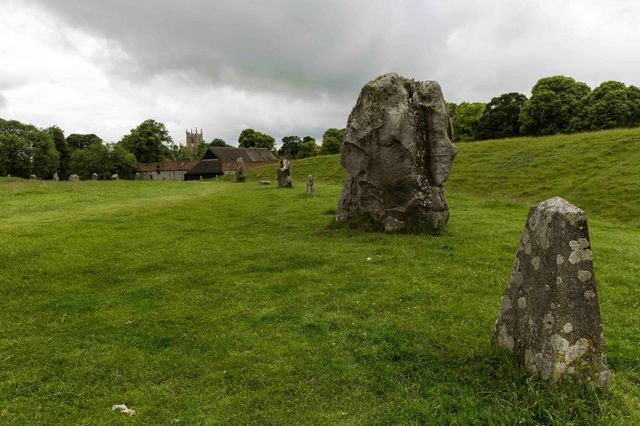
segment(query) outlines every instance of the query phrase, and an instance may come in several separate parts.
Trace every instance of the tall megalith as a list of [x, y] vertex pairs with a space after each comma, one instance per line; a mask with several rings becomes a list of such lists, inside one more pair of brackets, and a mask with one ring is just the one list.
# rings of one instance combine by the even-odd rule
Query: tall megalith
[[452, 142], [452, 127], [440, 86], [437, 82], [431, 81], [420, 82], [391, 73], [381, 76], [365, 85], [348, 119], [346, 135], [341, 156], [341, 164], [349, 172], [337, 208], [337, 222], [353, 222], [365, 218], [390, 232], [414, 228], [425, 228], [439, 231], [447, 224], [449, 213], [444, 191], [444, 183], [449, 176], [456, 149]]
[[561, 198], [557, 197], [533, 206], [530, 211], [496, 323], [493, 338], [498, 345], [513, 353], [532, 375], [554, 382], [574, 382], [593, 383], [604, 388], [609, 388], [609, 374], [602, 327], [586, 216], [584, 212]]

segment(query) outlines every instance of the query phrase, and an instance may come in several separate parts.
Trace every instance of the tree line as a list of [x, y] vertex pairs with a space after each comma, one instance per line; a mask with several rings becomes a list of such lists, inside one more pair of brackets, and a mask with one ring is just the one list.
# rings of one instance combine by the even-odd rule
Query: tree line
[[[138, 163], [150, 163], [168, 161], [182, 161], [201, 159], [209, 146], [229, 146], [222, 138], [215, 138], [208, 143], [204, 142], [197, 145], [193, 150], [187, 146], [175, 144], [164, 124], [153, 120], [146, 120], [123, 137], [116, 143], [106, 143], [95, 134], [71, 134], [65, 137], [64, 131], [56, 126], [43, 129], [14, 120], [0, 120], [0, 176], [10, 176], [28, 178], [33, 175], [41, 179], [51, 179], [56, 173], [60, 179], [67, 179], [69, 175], [76, 174], [83, 179], [90, 179], [94, 172], [102, 178], [107, 178], [114, 174], [118, 174], [120, 178], [128, 179], [133, 178]], [[252, 129], [244, 129], [237, 140], [240, 147], [258, 147], [270, 149], [275, 155], [290, 158], [302, 158], [323, 154], [332, 154], [339, 153], [344, 139], [344, 129], [329, 129], [325, 132], [321, 146], [317, 145], [315, 139], [309, 136], [302, 138], [295, 136], [284, 137], [280, 148], [276, 150], [274, 137]]]
[[449, 103], [447, 105], [453, 124], [455, 141], [469, 141], [524, 136], [537, 136], [640, 126], [640, 88], [615, 81], [605, 81], [591, 91], [588, 85], [566, 76], [554, 76], [541, 79], [533, 86], [530, 99], [519, 93], [506, 93], [494, 98], [487, 104], [475, 102]]

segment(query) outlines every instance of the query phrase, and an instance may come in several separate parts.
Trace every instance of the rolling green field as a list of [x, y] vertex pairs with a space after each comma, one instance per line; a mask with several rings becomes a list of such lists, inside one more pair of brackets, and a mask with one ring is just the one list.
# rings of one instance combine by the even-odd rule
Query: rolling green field
[[[287, 191], [255, 183], [264, 177], [275, 181], [275, 167], [248, 171], [248, 182], [47, 182], [0, 179], [0, 424], [639, 424], [640, 416], [640, 130], [626, 130], [567, 136], [461, 144], [447, 188], [452, 220], [442, 236], [386, 235], [330, 228], [344, 175], [336, 155], [294, 162], [294, 189]], [[609, 363], [613, 373], [611, 393], [578, 387], [557, 388], [530, 378], [504, 354], [491, 346], [490, 338], [529, 206], [553, 195], [563, 196], [588, 212]], [[317, 197], [304, 196], [304, 176], [311, 172], [316, 178]], [[111, 412], [112, 404], [125, 404], [138, 411], [134, 418]]]

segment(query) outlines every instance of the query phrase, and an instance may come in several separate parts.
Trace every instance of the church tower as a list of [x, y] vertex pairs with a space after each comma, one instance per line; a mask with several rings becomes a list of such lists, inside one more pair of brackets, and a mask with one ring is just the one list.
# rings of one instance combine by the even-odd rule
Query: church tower
[[186, 130], [186, 145], [191, 151], [195, 153], [197, 145], [203, 142], [203, 132], [201, 128], [199, 133], [196, 126], [195, 132]]

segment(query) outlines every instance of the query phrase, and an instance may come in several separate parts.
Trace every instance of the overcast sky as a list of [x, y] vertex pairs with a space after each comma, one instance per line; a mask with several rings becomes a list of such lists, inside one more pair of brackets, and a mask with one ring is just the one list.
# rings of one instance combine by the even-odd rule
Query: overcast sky
[[106, 141], [117, 141], [146, 118], [165, 122], [176, 143], [184, 143], [184, 128], [203, 128], [206, 141], [218, 136], [235, 145], [240, 131], [249, 126], [279, 138], [288, 134], [320, 136], [327, 127], [344, 127], [362, 84], [390, 70], [421, 80], [438, 80], [448, 101], [488, 101], [494, 96], [514, 90], [529, 95], [532, 85], [543, 76], [565, 74], [594, 86], [605, 80], [617, 80], [640, 86], [640, 2], [633, 0], [482, 0], [139, 0], [0, 0], [0, 118], [15, 119], [44, 127], [56, 124], [69, 133], [96, 133]]

